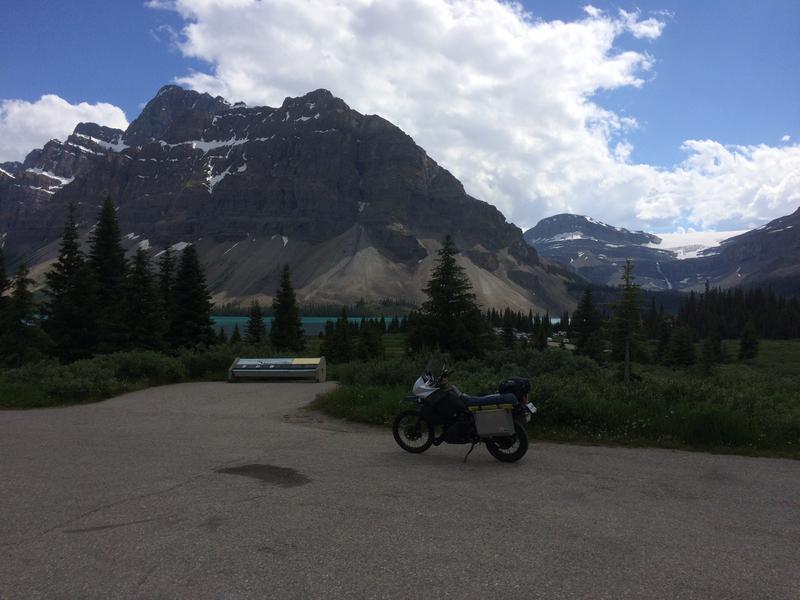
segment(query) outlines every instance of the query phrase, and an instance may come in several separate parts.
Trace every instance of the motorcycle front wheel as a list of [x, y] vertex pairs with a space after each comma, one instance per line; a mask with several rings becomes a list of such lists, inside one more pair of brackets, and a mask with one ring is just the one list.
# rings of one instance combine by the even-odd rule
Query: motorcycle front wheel
[[396, 418], [392, 427], [394, 439], [401, 448], [410, 453], [421, 453], [427, 450], [431, 445], [434, 439], [434, 427], [416, 411], [408, 410], [400, 413]]
[[502, 462], [515, 462], [522, 458], [527, 452], [529, 444], [527, 433], [523, 425], [515, 421], [514, 425], [515, 431], [514, 435], [505, 437], [491, 438], [485, 440], [487, 449], [493, 457]]

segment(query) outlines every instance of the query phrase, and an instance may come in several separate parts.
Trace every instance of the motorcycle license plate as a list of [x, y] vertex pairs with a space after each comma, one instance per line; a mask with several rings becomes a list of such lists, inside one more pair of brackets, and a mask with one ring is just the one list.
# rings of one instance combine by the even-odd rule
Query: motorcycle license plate
[[535, 414], [537, 411], [536, 407], [531, 403], [533, 402], [529, 402], [526, 406], [530, 412], [531, 414]]

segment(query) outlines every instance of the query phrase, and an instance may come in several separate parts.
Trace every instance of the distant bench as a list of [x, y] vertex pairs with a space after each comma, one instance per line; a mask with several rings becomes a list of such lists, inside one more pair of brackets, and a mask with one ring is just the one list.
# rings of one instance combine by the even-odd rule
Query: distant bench
[[320, 383], [326, 381], [326, 362], [324, 357], [314, 358], [245, 358], [237, 357], [229, 368], [228, 381], [233, 382], [244, 379], [313, 379]]

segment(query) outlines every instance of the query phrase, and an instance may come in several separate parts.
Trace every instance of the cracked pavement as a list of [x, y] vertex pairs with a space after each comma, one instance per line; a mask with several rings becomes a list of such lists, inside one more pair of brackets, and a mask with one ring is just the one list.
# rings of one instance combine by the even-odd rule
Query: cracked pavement
[[0, 599], [53, 598], [595, 598], [800, 599], [800, 461], [713, 455], [663, 450], [590, 447], [535, 443], [520, 464], [501, 465], [479, 446], [464, 465], [465, 446], [444, 446], [415, 457], [397, 448], [389, 431], [347, 423], [302, 408], [333, 383], [196, 383], [152, 388], [96, 404], [40, 410], [0, 412]]

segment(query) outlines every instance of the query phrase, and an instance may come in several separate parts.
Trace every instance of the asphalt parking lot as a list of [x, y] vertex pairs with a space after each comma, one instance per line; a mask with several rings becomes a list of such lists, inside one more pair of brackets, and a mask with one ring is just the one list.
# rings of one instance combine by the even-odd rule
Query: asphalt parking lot
[[438, 447], [416, 457], [397, 448], [389, 432], [330, 419], [302, 408], [332, 384], [290, 383], [249, 384], [195, 383], [149, 389], [97, 404], [42, 410], [0, 412], [0, 598], [499, 598], [800, 599], [800, 461], [713, 455], [673, 451], [590, 447], [535, 443], [522, 462], [505, 466], [478, 447], [464, 465], [465, 447]]

